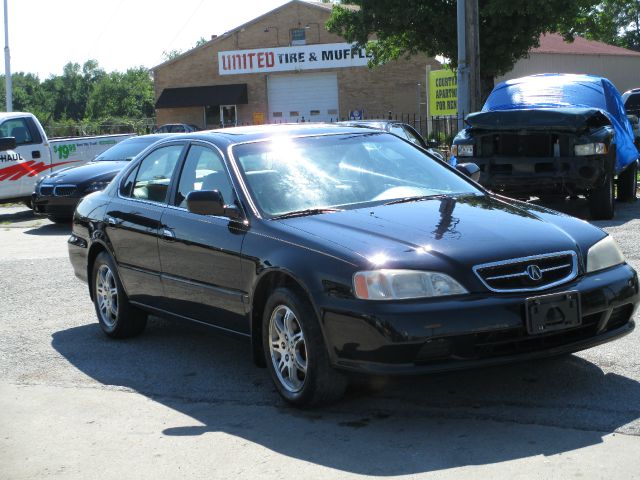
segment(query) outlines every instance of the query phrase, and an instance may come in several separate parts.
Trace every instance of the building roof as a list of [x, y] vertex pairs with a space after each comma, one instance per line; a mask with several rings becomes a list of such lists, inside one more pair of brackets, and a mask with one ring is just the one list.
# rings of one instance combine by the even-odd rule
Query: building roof
[[552, 33], [548, 33], [540, 36], [540, 46], [536, 48], [531, 49], [530, 53], [568, 54], [577, 55], [606, 55], [629, 56], [636, 56], [640, 57], [640, 52], [635, 51], [597, 41], [589, 40], [575, 35], [573, 42], [566, 42], [560, 34]]
[[[264, 18], [283, 9], [287, 8], [295, 4], [301, 4], [301, 5], [319, 9], [330, 12], [333, 7], [333, 3], [326, 3], [302, 0], [292, 0], [274, 9], [224, 33], [213, 38], [202, 45], [186, 51], [177, 56], [151, 68], [152, 72], [175, 62], [193, 53], [195, 51], [207, 47], [212, 44], [227, 38], [234, 33], [242, 30], [247, 27], [260, 21]], [[341, 6], [350, 8], [352, 6], [342, 5]]]

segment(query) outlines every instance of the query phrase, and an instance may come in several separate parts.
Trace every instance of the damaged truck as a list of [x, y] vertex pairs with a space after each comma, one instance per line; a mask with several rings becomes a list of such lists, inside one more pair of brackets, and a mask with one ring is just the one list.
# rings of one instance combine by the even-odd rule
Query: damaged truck
[[592, 219], [610, 219], [614, 216], [615, 199], [627, 202], [636, 200], [638, 151], [635, 144], [632, 127], [625, 113], [621, 96], [613, 84], [605, 78], [588, 75], [564, 74], [540, 74], [502, 82], [494, 88], [480, 112], [470, 114], [466, 119], [466, 128], [459, 132], [453, 141], [451, 162], [474, 162], [480, 167], [480, 183], [488, 189], [516, 198], [538, 197], [543, 201], [569, 195], [583, 195], [587, 198]]

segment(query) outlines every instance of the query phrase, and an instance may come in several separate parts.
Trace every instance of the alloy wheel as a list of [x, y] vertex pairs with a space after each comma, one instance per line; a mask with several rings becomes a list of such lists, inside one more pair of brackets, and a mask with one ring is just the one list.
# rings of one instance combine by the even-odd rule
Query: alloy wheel
[[305, 340], [301, 325], [294, 312], [285, 305], [278, 305], [273, 310], [269, 322], [269, 346], [271, 359], [280, 384], [291, 393], [296, 393], [302, 390], [306, 379], [307, 371], [307, 352]]
[[104, 264], [99, 267], [96, 277], [96, 296], [99, 313], [104, 324], [110, 328], [114, 327], [117, 321], [118, 309], [118, 292], [115, 277], [108, 265]]

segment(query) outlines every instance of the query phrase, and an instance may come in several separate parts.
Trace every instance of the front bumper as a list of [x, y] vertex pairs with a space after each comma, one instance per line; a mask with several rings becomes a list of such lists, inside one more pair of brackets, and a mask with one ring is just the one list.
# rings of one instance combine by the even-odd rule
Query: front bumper
[[635, 325], [631, 318], [640, 299], [637, 274], [630, 266], [623, 264], [595, 274], [587, 275], [543, 293], [578, 291], [581, 296], [582, 325], [541, 335], [528, 335], [524, 319], [525, 298], [541, 294], [474, 294], [461, 297], [429, 301], [375, 302], [343, 300], [345, 308], [324, 310], [322, 317], [325, 336], [334, 366], [342, 369], [379, 374], [417, 374], [485, 366], [575, 352], [615, 339], [631, 332]]
[[60, 217], [71, 218], [77, 205], [82, 198], [79, 194], [67, 195], [43, 195], [36, 191], [32, 195], [32, 205], [35, 213]]
[[531, 193], [582, 193], [601, 186], [607, 174], [611, 169], [607, 155], [594, 155], [575, 157], [461, 157], [457, 161], [474, 162], [481, 168], [480, 183], [488, 189], [506, 192]]

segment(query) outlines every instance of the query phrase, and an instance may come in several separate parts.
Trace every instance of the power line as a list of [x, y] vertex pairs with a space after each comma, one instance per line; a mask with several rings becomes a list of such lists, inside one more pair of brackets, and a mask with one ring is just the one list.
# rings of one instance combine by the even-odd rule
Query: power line
[[166, 48], [163, 50], [168, 52], [169, 50], [173, 45], [175, 41], [180, 35], [191, 21], [204, 2], [206, 0], [201, 0], [200, 2], [192, 12], [191, 14], [183, 25], [177, 32]]

